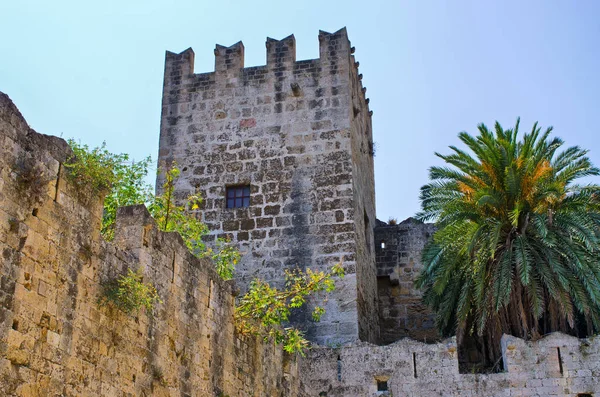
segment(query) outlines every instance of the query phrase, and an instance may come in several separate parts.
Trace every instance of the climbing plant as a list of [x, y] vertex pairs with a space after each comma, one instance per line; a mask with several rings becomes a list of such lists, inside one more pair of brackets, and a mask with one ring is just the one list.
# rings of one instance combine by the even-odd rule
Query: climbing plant
[[198, 210], [203, 198], [198, 194], [189, 195], [183, 205], [178, 205], [174, 199], [174, 193], [175, 183], [180, 174], [179, 170], [174, 164], [165, 174], [165, 181], [163, 185], [163, 194], [152, 197], [148, 205], [149, 211], [157, 223], [160, 229], [164, 231], [174, 231], [179, 233], [190, 251], [197, 257], [206, 257], [212, 260], [219, 275], [226, 280], [232, 279], [235, 266], [239, 261], [241, 255], [237, 249], [231, 245], [228, 239], [218, 238], [214, 248], [207, 247], [203, 242], [203, 238], [208, 232], [207, 226], [194, 216], [194, 211]]
[[215, 265], [217, 272], [223, 279], [228, 280], [233, 278], [235, 267], [238, 263], [241, 257], [239, 250], [231, 244], [230, 240], [225, 238], [218, 238], [216, 241], [216, 249], [214, 250], [208, 247], [206, 255], [210, 257]]
[[[279, 289], [260, 279], [256, 279], [252, 281], [248, 292], [240, 298], [235, 310], [235, 324], [237, 329], [241, 334], [259, 336], [283, 345], [284, 350], [289, 353], [299, 353], [303, 355], [309, 344], [301, 331], [296, 328], [286, 326], [292, 311], [305, 305], [309, 297], [322, 292], [329, 293], [335, 289], [335, 277], [344, 277], [344, 270], [341, 264], [337, 264], [327, 271], [313, 271], [309, 269], [303, 271], [299, 269], [285, 271], [285, 285], [284, 289]], [[312, 317], [315, 322], [320, 320], [326, 309], [318, 305], [313, 308]]]
[[118, 163], [113, 170], [116, 175], [116, 179], [109, 192], [105, 198], [102, 227], [102, 233], [105, 238], [110, 241], [114, 238], [114, 228], [117, 209], [120, 207], [148, 202], [153, 196], [152, 187], [144, 181], [147, 174], [151, 163], [151, 158], [148, 157], [138, 162], [128, 161], [128, 156], [126, 161]]
[[165, 181], [163, 185], [163, 194], [152, 197], [147, 206], [149, 211], [157, 223], [160, 230], [170, 232], [174, 231], [179, 233], [187, 246], [193, 254], [200, 257], [205, 255], [206, 251], [206, 247], [202, 239], [208, 232], [207, 226], [194, 216], [193, 211], [197, 210], [202, 202], [202, 199], [199, 194], [189, 195], [183, 205], [176, 204], [174, 195], [175, 183], [180, 174], [180, 170], [174, 166], [165, 172]]

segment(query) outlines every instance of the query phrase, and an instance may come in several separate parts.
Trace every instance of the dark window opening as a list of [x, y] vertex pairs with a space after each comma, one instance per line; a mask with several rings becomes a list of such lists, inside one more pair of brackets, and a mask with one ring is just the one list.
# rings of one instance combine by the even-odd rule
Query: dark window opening
[[559, 366], [560, 373], [562, 376], [564, 372], [563, 369], [563, 363], [560, 349], [561, 348], [557, 347], [557, 355]]
[[581, 393], [577, 394], [577, 397], [592, 397], [594, 396], [590, 393]]
[[226, 208], [241, 208], [248, 207], [250, 202], [250, 185], [243, 185], [241, 186], [231, 186], [226, 188]]
[[377, 383], [377, 391], [388, 391], [388, 382], [386, 381], [378, 380]]
[[418, 377], [417, 370], [416, 355], [417, 354], [413, 352], [413, 374], [414, 378], [416, 378]]
[[363, 218], [364, 224], [364, 228], [365, 240], [367, 247], [369, 253], [372, 252], [371, 241], [371, 235], [372, 231], [370, 227], [370, 222], [366, 212], [366, 210], [364, 210], [364, 220]]

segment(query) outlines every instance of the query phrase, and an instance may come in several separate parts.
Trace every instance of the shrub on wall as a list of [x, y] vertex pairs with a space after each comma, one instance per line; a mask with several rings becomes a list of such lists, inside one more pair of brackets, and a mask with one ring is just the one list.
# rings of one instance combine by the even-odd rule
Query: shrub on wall
[[113, 154], [106, 149], [106, 144], [92, 149], [69, 138], [68, 143], [73, 152], [64, 165], [67, 170], [66, 174], [69, 179], [76, 187], [106, 192], [101, 233], [106, 240], [111, 241], [114, 237], [114, 228], [116, 217], [116, 212], [119, 207], [138, 204], [147, 202], [152, 196], [152, 187], [145, 182], [151, 162], [150, 156], [138, 162], [131, 160], [128, 154]]
[[97, 191], [109, 190], [105, 199], [101, 233], [107, 241], [113, 240], [117, 209], [125, 205], [145, 204], [155, 220], [160, 230], [169, 232], [174, 231], [181, 235], [186, 245], [195, 256], [211, 258], [220, 276], [227, 280], [232, 278], [234, 269], [240, 258], [239, 252], [225, 240], [218, 239], [215, 249], [207, 248], [202, 239], [208, 232], [207, 226], [193, 215], [203, 201], [198, 194], [190, 195], [182, 206], [176, 203], [174, 197], [174, 187], [180, 172], [175, 164], [166, 172], [162, 195], [152, 195], [152, 187], [145, 182], [152, 159], [148, 157], [139, 162], [131, 161], [128, 154], [113, 154], [108, 151], [105, 144], [92, 149], [71, 139], [67, 141], [74, 152], [65, 165], [68, 170], [67, 174], [72, 183], [79, 187], [86, 187]]
[[143, 276], [140, 271], [136, 272], [129, 269], [126, 275], [122, 275], [116, 279], [108, 282], [104, 284], [104, 290], [99, 302], [102, 305], [112, 304], [127, 315], [137, 315], [141, 309], [145, 309], [148, 314], [152, 313], [155, 304], [162, 302], [155, 288], [152, 284], [143, 282]]

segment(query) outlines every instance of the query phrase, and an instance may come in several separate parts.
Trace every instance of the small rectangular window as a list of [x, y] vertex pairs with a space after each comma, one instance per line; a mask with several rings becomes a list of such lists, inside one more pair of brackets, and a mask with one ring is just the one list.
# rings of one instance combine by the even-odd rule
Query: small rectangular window
[[376, 376], [375, 378], [377, 389], [376, 388], [377, 392], [376, 395], [381, 397], [386, 396], [390, 396], [391, 394], [388, 383], [389, 381], [389, 376]]
[[387, 381], [382, 380], [378, 380], [380, 381], [377, 381], [377, 391], [379, 392], [388, 391], [388, 385]]
[[241, 208], [248, 207], [250, 202], [250, 185], [239, 185], [237, 186], [231, 186], [226, 188], [226, 208]]

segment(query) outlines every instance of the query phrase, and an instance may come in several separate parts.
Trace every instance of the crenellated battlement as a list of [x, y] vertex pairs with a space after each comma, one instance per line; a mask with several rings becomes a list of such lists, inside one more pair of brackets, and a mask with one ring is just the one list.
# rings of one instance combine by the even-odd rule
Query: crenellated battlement
[[[394, 227], [375, 220], [375, 205], [371, 114], [346, 29], [333, 33], [319, 32], [320, 58], [297, 61], [295, 36], [266, 40], [267, 65], [244, 68], [244, 44], [216, 45], [214, 72], [194, 74], [194, 51], [190, 48], [178, 54], [167, 52], [160, 141], [159, 165], [175, 160], [182, 171], [174, 191], [177, 200], [197, 191], [204, 199], [196, 214], [208, 227], [207, 245], [224, 236], [239, 246], [243, 258], [236, 267], [236, 283], [242, 290], [255, 277], [282, 286], [285, 270], [301, 266], [321, 271], [342, 262], [346, 273], [323, 304], [326, 310], [319, 323], [312, 322], [310, 302], [306, 311], [295, 311], [291, 322], [316, 343], [305, 357], [291, 357], [270, 342], [237, 334], [233, 321], [237, 288], [220, 278], [208, 258], [193, 257], [178, 234], [161, 232], [144, 205], [119, 208], [113, 242], [104, 241], [100, 235], [103, 195], [80, 188], [70, 180], [65, 162], [72, 153], [64, 140], [34, 132], [8, 97], [0, 92], [0, 303], [0, 394], [13, 397], [35, 395], [87, 395], [296, 396], [543, 396], [580, 397], [600, 394], [600, 337], [581, 339], [557, 333], [532, 342], [505, 335], [500, 339], [503, 372], [488, 374], [461, 373], [456, 338], [428, 344], [397, 336], [425, 329], [418, 291], [413, 291], [412, 278], [421, 267], [419, 256], [434, 227], [408, 220]], [[145, 283], [153, 284], [162, 300], [149, 314], [145, 309], [131, 318], [110, 305], [99, 305], [107, 283], [130, 269], [139, 271]], [[230, 205], [230, 192], [245, 205]]]
[[[317, 76], [323, 73], [331, 75], [347, 73], [353, 68], [357, 70], [358, 64], [354, 59], [352, 48], [345, 27], [333, 33], [319, 31], [319, 58], [296, 61], [296, 44], [294, 35], [290, 35], [280, 40], [267, 37], [266, 42], [266, 65], [244, 68], [244, 44], [240, 41], [230, 46], [217, 44], [214, 51], [215, 61], [215, 68], [213, 72], [194, 73], [194, 53], [191, 47], [180, 53], [166, 52], [164, 88], [166, 93], [180, 93], [181, 86], [188, 86], [187, 90], [192, 92], [213, 89], [218, 81], [223, 81], [232, 86], [243, 86], [264, 84], [270, 81], [281, 81], [287, 78], [296, 78], [304, 75]], [[356, 74], [361, 79], [362, 75]]]
[[[332, 33], [319, 30], [319, 59], [296, 60], [296, 42], [293, 34], [279, 40], [267, 37], [265, 44], [266, 48], [266, 64], [261, 66], [244, 67], [245, 48], [241, 41], [229, 46], [217, 44], [214, 50], [215, 67], [213, 72], [194, 73], [195, 52], [189, 48], [180, 53], [166, 52], [163, 94], [163, 118], [181, 114], [182, 109], [175, 104], [191, 103], [203, 100], [236, 96], [268, 94], [274, 93], [276, 97], [273, 112], [280, 113], [291, 108], [283, 103], [287, 99], [309, 99], [313, 96], [318, 103], [323, 95], [323, 89], [312, 90], [318, 86], [331, 86], [332, 95], [350, 95], [354, 114], [359, 109], [365, 109], [364, 114], [367, 118], [373, 114], [369, 109], [369, 101], [366, 97], [366, 88], [362, 84], [362, 75], [358, 70], [359, 62], [355, 61], [354, 50], [348, 38], [346, 27]], [[344, 92], [340, 87], [345, 87], [350, 91]]]
[[215, 57], [215, 71], [217, 74], [230, 75], [234, 75], [239, 72], [239, 70], [244, 68], [244, 44], [240, 41], [228, 47], [217, 44], [214, 51]]
[[283, 39], [278, 40], [267, 37], [266, 45], [267, 53], [267, 67], [277, 72], [293, 69], [296, 59], [296, 44], [294, 35], [290, 35]]

